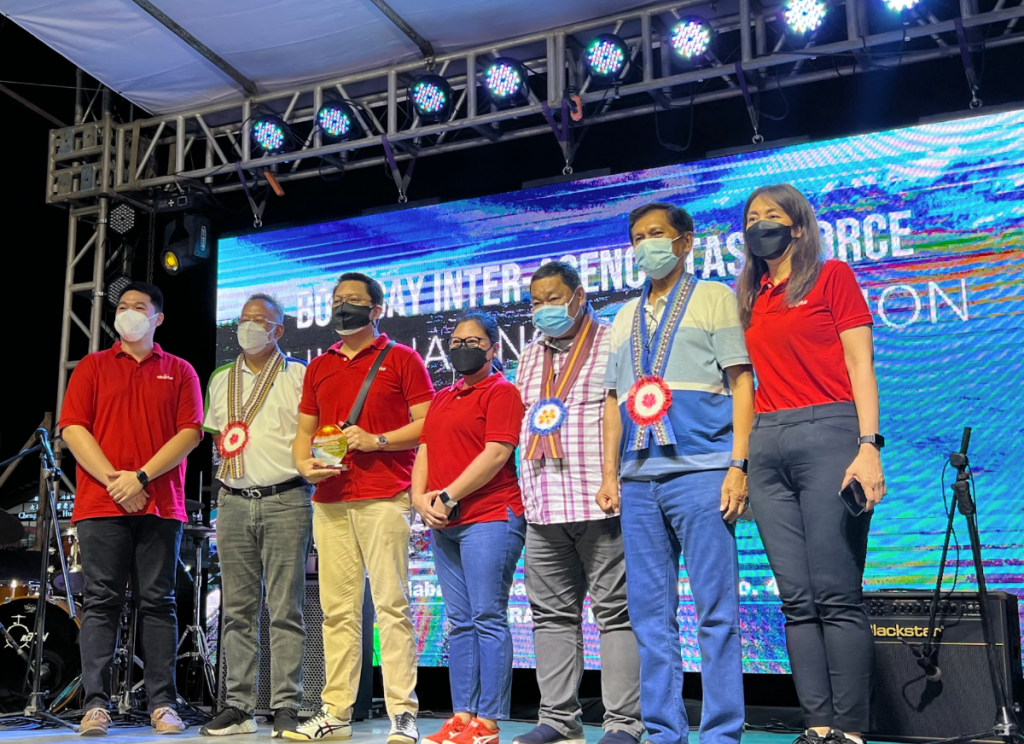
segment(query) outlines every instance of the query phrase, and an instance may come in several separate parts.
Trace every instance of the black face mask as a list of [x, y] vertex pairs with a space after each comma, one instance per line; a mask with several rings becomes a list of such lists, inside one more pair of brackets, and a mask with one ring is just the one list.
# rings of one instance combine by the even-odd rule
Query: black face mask
[[332, 308], [332, 326], [336, 332], [343, 335], [360, 330], [370, 324], [370, 315], [373, 307], [355, 305], [346, 302]]
[[772, 260], [781, 257], [793, 241], [792, 230], [790, 226], [767, 220], [761, 220], [745, 230], [745, 242], [751, 253], [755, 256], [767, 260]]
[[452, 365], [456, 372], [464, 376], [470, 375], [477, 372], [489, 362], [486, 356], [488, 350], [477, 348], [470, 348], [465, 346], [461, 346], [450, 351], [449, 357]]

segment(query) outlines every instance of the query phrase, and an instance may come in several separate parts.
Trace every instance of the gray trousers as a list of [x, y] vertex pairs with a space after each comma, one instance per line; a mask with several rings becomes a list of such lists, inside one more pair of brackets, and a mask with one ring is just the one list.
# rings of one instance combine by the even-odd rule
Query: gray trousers
[[624, 559], [620, 520], [616, 517], [603, 520], [551, 525], [528, 524], [526, 539], [525, 580], [533, 616], [535, 653], [541, 700], [539, 720], [571, 738], [583, 738], [578, 690], [584, 667], [582, 620], [584, 599], [589, 589], [594, 617], [600, 633], [600, 653], [602, 673], [602, 695], [605, 708], [604, 730], [624, 730], [638, 739], [645, 729], [640, 719], [639, 681], [640, 667], [637, 645], [628, 616]]
[[226, 704], [250, 714], [254, 711], [257, 685], [259, 620], [265, 592], [270, 617], [271, 683], [271, 709], [300, 709], [303, 696], [302, 664], [305, 645], [303, 613], [305, 598], [305, 566], [312, 539], [311, 487], [301, 487], [258, 499], [252, 499], [220, 490], [217, 523], [217, 545], [221, 569], [223, 614], [222, 647], [227, 666]]

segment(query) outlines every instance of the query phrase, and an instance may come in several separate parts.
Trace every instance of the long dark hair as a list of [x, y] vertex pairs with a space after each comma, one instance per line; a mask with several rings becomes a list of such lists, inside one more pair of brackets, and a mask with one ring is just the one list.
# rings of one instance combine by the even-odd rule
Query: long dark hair
[[[764, 196], [775, 202], [787, 216], [791, 218], [795, 227], [801, 228], [801, 235], [793, 240], [790, 258], [791, 270], [786, 291], [787, 304], [792, 307], [806, 296], [817, 280], [823, 260], [819, 229], [813, 209], [805, 196], [790, 184], [777, 184], [758, 188], [750, 194], [744, 207], [742, 226], [746, 230], [748, 213], [752, 203], [758, 196]], [[740, 319], [744, 329], [750, 326], [752, 308], [760, 290], [761, 279], [768, 271], [768, 263], [763, 259], [751, 254], [749, 247], [745, 247], [745, 263], [737, 280], [736, 289]]]

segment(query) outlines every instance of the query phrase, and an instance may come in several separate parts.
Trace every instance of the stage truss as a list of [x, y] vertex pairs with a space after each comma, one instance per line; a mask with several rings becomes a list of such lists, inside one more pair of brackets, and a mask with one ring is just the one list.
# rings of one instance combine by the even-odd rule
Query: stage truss
[[[759, 125], [762, 96], [774, 110], [783, 104], [777, 98], [786, 88], [858, 73], [959, 57], [965, 74], [948, 85], [950, 98], [974, 109], [981, 105], [973, 59], [979, 51], [1021, 43], [1024, 31], [1016, 28], [1024, 13], [1024, 1], [990, 0], [984, 11], [977, 0], [960, 0], [956, 14], [942, 19], [922, 4], [899, 16], [865, 0], [847, 0], [830, 8], [827, 24], [809, 41], [787, 37], [782, 6], [760, 6], [756, 0], [725, 0], [719, 3], [673, 2], [416, 62], [345, 76], [316, 85], [243, 98], [235, 103], [115, 124], [106, 104], [90, 120], [89, 109], [80, 104], [74, 126], [50, 131], [46, 203], [70, 206], [58, 410], [69, 372], [80, 357], [101, 347], [104, 281], [117, 266], [116, 256], [108, 256], [107, 215], [114, 202], [128, 202], [145, 211], [170, 207], [194, 192], [219, 193], [249, 188], [269, 177], [280, 183], [368, 167], [385, 167], [395, 180], [398, 201], [404, 201], [414, 161], [419, 158], [535, 136], [554, 136], [562, 151], [552, 150], [553, 172], [571, 173], [576, 142], [585, 126], [739, 97], [735, 115], [749, 120], [752, 142], [762, 142]], [[513, 109], [493, 106], [480, 87], [483, 68], [498, 55], [520, 60], [530, 72], [530, 101]], [[631, 46], [627, 75], [619, 84], [603, 87], [586, 75], [580, 59], [583, 46], [592, 36], [607, 32], [618, 34]], [[709, 21], [717, 37], [716, 53], [699, 69], [681, 68], [665, 39], [675, 20], [694, 14]], [[449, 121], [425, 125], [411, 113], [405, 94], [413, 77], [429, 71], [445, 76], [457, 97]], [[255, 116], [270, 112], [283, 118], [295, 133], [295, 150], [278, 154], [257, 154], [250, 144], [250, 126]], [[354, 110], [358, 133], [348, 141], [327, 143], [313, 123], [319, 107], [328, 100], [345, 100]], [[583, 119], [574, 121], [575, 96]], [[259, 225], [257, 206], [252, 200], [255, 225]]]

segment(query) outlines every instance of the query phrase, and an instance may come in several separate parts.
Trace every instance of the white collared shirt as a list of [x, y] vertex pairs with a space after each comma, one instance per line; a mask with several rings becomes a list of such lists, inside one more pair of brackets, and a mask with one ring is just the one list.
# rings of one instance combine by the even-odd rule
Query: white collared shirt
[[[292, 443], [296, 434], [299, 414], [298, 408], [307, 364], [295, 359], [286, 358], [272, 385], [266, 398], [249, 427], [250, 440], [244, 451], [245, 475], [239, 480], [226, 475], [223, 483], [232, 488], [245, 488], [274, 485], [288, 481], [298, 476], [292, 457]], [[228, 398], [230, 372], [233, 362], [215, 369], [208, 383], [205, 402], [203, 428], [218, 436], [228, 423]], [[242, 404], [249, 398], [257, 376], [244, 365], [242, 371]]]

